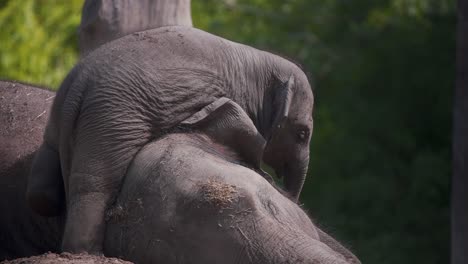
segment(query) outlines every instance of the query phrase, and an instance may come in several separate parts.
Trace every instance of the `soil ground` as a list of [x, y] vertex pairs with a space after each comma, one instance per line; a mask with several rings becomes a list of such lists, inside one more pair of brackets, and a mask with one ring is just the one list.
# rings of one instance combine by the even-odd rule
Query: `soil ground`
[[13, 260], [0, 262], [2, 264], [63, 264], [61, 263], [70, 264], [133, 264], [130, 262], [115, 258], [107, 258], [103, 256], [90, 255], [86, 254], [77, 254], [63, 253], [59, 254], [51, 253], [47, 253], [42, 255], [25, 258], [21, 258]]

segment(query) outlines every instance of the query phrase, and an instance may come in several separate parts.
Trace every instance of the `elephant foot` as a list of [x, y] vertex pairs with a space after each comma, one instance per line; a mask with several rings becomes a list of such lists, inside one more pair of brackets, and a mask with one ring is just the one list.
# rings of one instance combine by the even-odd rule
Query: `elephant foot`
[[62, 251], [74, 253], [82, 253], [86, 252], [92, 254], [103, 254], [103, 244], [105, 228], [105, 220], [104, 218], [108, 197], [100, 193], [89, 193], [87, 194], [83, 194], [71, 201], [67, 209], [67, 216], [62, 244]]

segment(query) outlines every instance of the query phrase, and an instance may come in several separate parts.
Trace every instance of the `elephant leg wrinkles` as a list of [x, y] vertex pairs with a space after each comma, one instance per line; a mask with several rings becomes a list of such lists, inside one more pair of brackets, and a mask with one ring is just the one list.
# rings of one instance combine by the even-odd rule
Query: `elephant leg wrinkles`
[[[119, 191], [128, 166], [137, 152], [150, 138], [145, 126], [136, 127], [128, 125], [122, 126], [128, 122], [117, 122], [102, 112], [92, 115], [88, 113], [80, 116], [76, 132], [76, 140], [72, 149], [70, 173], [64, 179], [67, 198], [67, 216], [62, 245], [62, 251], [77, 252], [102, 253], [105, 224], [105, 214], [108, 207], [113, 203], [116, 196]], [[112, 128], [107, 134], [102, 132], [103, 128]], [[93, 122], [83, 122], [83, 117], [90, 118]], [[121, 126], [111, 126], [117, 123]], [[67, 146], [63, 143], [62, 147]], [[101, 122], [98, 120], [106, 120]]]

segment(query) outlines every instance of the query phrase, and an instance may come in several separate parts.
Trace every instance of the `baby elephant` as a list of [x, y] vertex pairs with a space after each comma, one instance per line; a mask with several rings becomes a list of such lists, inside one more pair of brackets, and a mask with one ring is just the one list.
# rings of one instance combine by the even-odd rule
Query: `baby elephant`
[[337, 242], [317, 228], [299, 207], [258, 174], [242, 165], [249, 162], [263, 151], [265, 142], [241, 107], [229, 99], [221, 98], [181, 123], [184, 132], [167, 135], [145, 146], [136, 156], [129, 168], [119, 197], [114, 205], [107, 213], [107, 228], [105, 238], [105, 253], [114, 256], [119, 256], [137, 263], [303, 263], [337, 264], [360, 263], [356, 257]]
[[[60, 200], [53, 198], [54, 189], [62, 179], [66, 201], [67, 217], [62, 250], [74, 252], [101, 252], [105, 226], [104, 213], [116, 198], [129, 164], [143, 146], [165, 134], [184, 120], [221, 97], [227, 97], [240, 105], [266, 142], [265, 151], [256, 164], [251, 163], [251, 168], [259, 170], [261, 159], [271, 166], [284, 181], [285, 188], [294, 201], [298, 199], [307, 173], [309, 158], [309, 143], [311, 138], [313, 97], [311, 88], [304, 72], [294, 64], [278, 56], [227, 40], [191, 27], [171, 26], [131, 34], [101, 46], [80, 61], [67, 76], [57, 93], [44, 136], [44, 142], [40, 148], [32, 168], [28, 186], [28, 198], [35, 210], [48, 212], [52, 215], [61, 213]], [[60, 168], [61, 173], [50, 173], [42, 167], [44, 163], [53, 164], [53, 168]]]

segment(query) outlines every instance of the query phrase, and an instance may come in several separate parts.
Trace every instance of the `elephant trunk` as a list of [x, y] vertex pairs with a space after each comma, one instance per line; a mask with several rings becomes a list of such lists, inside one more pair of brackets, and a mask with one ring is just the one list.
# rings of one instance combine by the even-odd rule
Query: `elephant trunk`
[[308, 160], [304, 161], [298, 163], [301, 165], [294, 166], [286, 165], [284, 169], [284, 185], [286, 190], [292, 197], [296, 203], [299, 198], [303, 185], [305, 181], [308, 169]]

